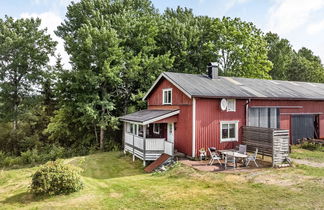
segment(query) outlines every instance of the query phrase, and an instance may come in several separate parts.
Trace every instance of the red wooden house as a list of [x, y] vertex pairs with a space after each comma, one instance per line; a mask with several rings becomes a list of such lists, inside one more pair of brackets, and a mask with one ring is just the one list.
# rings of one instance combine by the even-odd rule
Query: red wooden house
[[176, 150], [192, 157], [198, 157], [199, 149], [213, 146], [219, 149], [231, 149], [242, 142], [242, 126], [251, 126], [286, 129], [290, 131], [291, 144], [296, 143], [298, 139], [305, 137], [312, 138], [324, 138], [324, 84], [314, 83], [267, 80], [229, 77], [219, 77], [216, 67], [211, 63], [208, 69], [208, 75], [187, 74], [166, 72], [161, 74], [144, 97], [147, 102], [148, 108], [119, 118], [124, 122], [124, 146], [125, 150], [144, 160], [154, 160], [164, 152], [171, 154]]

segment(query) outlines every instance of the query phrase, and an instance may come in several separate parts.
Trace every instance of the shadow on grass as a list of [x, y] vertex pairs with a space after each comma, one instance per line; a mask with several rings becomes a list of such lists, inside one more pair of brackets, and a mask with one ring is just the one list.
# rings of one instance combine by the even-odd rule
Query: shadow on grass
[[7, 204], [28, 204], [32, 202], [35, 202], [42, 201], [50, 197], [51, 196], [40, 195], [42, 196], [37, 196], [29, 192], [21, 192], [23, 193], [16, 194], [10, 197], [9, 197], [2, 201], [0, 203]]

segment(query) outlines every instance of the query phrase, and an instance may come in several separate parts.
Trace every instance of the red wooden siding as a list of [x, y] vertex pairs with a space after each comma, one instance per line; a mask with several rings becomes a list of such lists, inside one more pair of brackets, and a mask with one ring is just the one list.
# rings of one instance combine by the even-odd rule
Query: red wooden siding
[[324, 115], [320, 115], [320, 124], [319, 122], [320, 126], [319, 132], [320, 134], [320, 138], [324, 138]]
[[[245, 119], [246, 117], [245, 108], [246, 100], [236, 100], [236, 112], [220, 111], [220, 99], [204, 99], [200, 98], [196, 100], [196, 157], [200, 148], [206, 148], [214, 146], [218, 149], [223, 149], [232, 148], [242, 141], [242, 128], [246, 123]], [[258, 100], [252, 100], [249, 104], [250, 108], [252, 106], [301, 106], [304, 108], [280, 108], [280, 128], [290, 130], [291, 125], [290, 124], [291, 114], [296, 113], [324, 113], [324, 102], [316, 101], [280, 101]], [[234, 142], [220, 143], [220, 125], [221, 121], [239, 121], [239, 142]], [[320, 137], [324, 139], [324, 115], [320, 114]]]
[[[242, 126], [245, 125], [245, 100], [236, 100], [236, 112], [221, 111], [220, 106], [220, 99], [196, 99], [196, 151], [197, 151], [196, 155], [198, 155], [199, 149], [203, 148], [207, 149], [207, 148], [212, 146], [218, 149], [229, 149], [240, 143], [241, 141]], [[239, 121], [239, 142], [226, 142], [220, 143], [220, 125], [221, 121]]]
[[303, 108], [281, 108], [280, 111], [280, 127], [283, 129], [290, 129], [291, 121], [291, 115], [294, 114], [308, 114], [306, 113], [313, 114], [319, 114], [320, 118], [320, 126], [319, 124], [320, 130], [319, 128], [320, 134], [320, 138], [324, 138], [324, 115], [320, 113], [324, 113], [324, 101], [278, 101], [256, 100], [252, 100], [249, 106], [300, 106]]
[[[248, 100], [236, 100], [236, 112], [220, 111], [220, 99], [214, 99], [196, 98], [196, 126], [195, 130], [196, 134], [195, 138], [196, 144], [196, 157], [198, 154], [199, 149], [214, 146], [218, 149], [225, 149], [232, 148], [242, 141], [242, 128], [246, 123], [246, 116], [245, 105]], [[166, 122], [171, 121], [175, 122], [175, 149], [190, 156], [192, 155], [192, 100], [188, 97], [171, 83], [164, 79], [162, 79], [155, 87], [148, 98], [148, 109], [179, 109], [180, 113], [177, 117], [173, 117], [160, 122]], [[290, 129], [291, 125], [291, 115], [295, 113], [299, 113], [319, 114], [320, 118], [320, 137], [324, 139], [324, 113], [324, 101], [288, 101], [280, 100], [276, 101], [272, 100], [251, 100], [248, 107], [259, 106], [300, 106], [303, 108], [280, 108], [280, 129]], [[232, 142], [220, 143], [220, 125], [221, 121], [239, 121], [239, 142]], [[162, 90], [165, 88], [172, 88], [172, 105], [162, 105]]]
[[[188, 97], [181, 91], [168, 81], [163, 78], [156, 86], [148, 98], [148, 109], [179, 109], [180, 111], [177, 117], [177, 121], [175, 124], [175, 149], [188, 155], [191, 155], [192, 151], [192, 100]], [[172, 88], [172, 105], [162, 105], [162, 90], [165, 88]], [[172, 119], [167, 119], [170, 120]]]
[[172, 104], [173, 106], [186, 105], [184, 104], [190, 105], [192, 100], [181, 91], [166, 79], [162, 79], [152, 92], [148, 98], [148, 106], [169, 106], [167, 105], [163, 105], [162, 102], [162, 89], [171, 88], [172, 88]]

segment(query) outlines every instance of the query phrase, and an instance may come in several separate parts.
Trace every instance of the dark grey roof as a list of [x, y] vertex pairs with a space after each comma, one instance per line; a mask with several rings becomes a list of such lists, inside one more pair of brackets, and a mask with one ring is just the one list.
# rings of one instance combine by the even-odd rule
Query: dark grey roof
[[210, 79], [205, 75], [191, 74], [164, 72], [163, 75], [169, 80], [188, 94], [193, 97], [227, 98], [231, 97], [236, 98], [254, 98], [277, 99], [302, 100], [324, 100], [324, 84], [320, 83], [298, 82], [285, 81], [243, 78], [229, 77], [220, 77], [217, 79]]
[[173, 113], [177, 114], [178, 110], [143, 110], [123, 116], [119, 118], [120, 120], [125, 121], [129, 121], [143, 123], [153, 119], [165, 116], [172, 115], [172, 113]]

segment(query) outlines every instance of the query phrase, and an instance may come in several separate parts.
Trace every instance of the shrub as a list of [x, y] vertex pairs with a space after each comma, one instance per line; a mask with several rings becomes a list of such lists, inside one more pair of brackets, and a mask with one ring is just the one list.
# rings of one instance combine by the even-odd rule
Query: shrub
[[31, 150], [27, 150], [26, 152], [22, 152], [21, 155], [21, 159], [23, 164], [34, 164], [40, 161], [40, 157], [38, 153], [38, 150], [35, 148]]
[[4, 162], [4, 166], [8, 166], [9, 167], [22, 165], [22, 161], [21, 157], [19, 157], [7, 156], [6, 158], [5, 156]]
[[314, 143], [307, 142], [303, 142], [305, 143], [301, 144], [301, 148], [309, 150], [313, 151], [311, 150], [318, 150], [319, 148], [319, 146]]
[[41, 157], [41, 158], [44, 162], [49, 161], [54, 161], [58, 159], [63, 158], [63, 157], [65, 153], [65, 149], [63, 147], [55, 145], [56, 144], [50, 144], [52, 145], [47, 145], [42, 152]]
[[4, 152], [0, 151], [0, 167], [4, 166], [4, 161], [6, 157], [6, 154]]
[[80, 175], [81, 169], [70, 165], [63, 164], [59, 159], [58, 161], [52, 161], [48, 162], [42, 166], [34, 173], [32, 177], [31, 192], [38, 195], [41, 194], [51, 195], [66, 194], [78, 191], [82, 189], [83, 185]]

